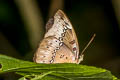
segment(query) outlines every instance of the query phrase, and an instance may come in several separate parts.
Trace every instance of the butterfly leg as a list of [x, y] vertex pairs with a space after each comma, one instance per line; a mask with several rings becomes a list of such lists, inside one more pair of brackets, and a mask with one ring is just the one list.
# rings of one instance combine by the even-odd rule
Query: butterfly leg
[[83, 54], [79, 56], [77, 63], [78, 64], [83, 61], [84, 55]]

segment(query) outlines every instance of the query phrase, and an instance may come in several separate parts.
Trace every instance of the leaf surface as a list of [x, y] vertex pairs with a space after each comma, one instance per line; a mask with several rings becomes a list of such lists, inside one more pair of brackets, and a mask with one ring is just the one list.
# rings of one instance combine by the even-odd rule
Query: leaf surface
[[61, 64], [37, 64], [32, 62], [26, 61], [21, 60], [10, 57], [4, 55], [0, 55], [0, 62], [1, 66], [0, 71], [1, 75], [2, 73], [11, 72], [16, 72], [16, 73], [21, 75], [25, 77], [23, 77], [18, 80], [25, 80], [25, 78], [30, 78], [32, 80], [55, 80], [53, 79], [58, 80], [117, 80], [117, 78], [112, 75], [110, 71], [100, 68], [98, 68], [90, 66], [74, 64], [67, 63]]

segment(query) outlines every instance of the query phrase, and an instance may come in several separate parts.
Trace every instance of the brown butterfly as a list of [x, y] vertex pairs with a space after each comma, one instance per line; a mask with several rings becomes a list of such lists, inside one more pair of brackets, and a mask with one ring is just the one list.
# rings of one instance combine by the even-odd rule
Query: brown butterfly
[[33, 60], [35, 61], [33, 62], [40, 63], [75, 63], [79, 64], [83, 59], [83, 54], [79, 54], [79, 46], [77, 38], [73, 27], [72, 26], [72, 25], [69, 20], [63, 12], [64, 11], [58, 10], [55, 14], [53, 18], [50, 18], [46, 25], [46, 29], [47, 33], [46, 31], [44, 38], [41, 42], [35, 54]]

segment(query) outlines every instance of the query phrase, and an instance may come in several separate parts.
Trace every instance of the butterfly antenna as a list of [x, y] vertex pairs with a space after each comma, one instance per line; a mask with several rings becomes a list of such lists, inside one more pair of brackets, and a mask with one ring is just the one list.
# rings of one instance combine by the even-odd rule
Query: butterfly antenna
[[82, 61], [83, 61], [83, 57], [84, 55], [83, 54], [88, 47], [92, 42], [94, 39], [96, 35], [97, 34], [94, 34], [88, 43], [82, 51], [79, 57], [78, 64]]
[[94, 39], [96, 35], [97, 34], [94, 34], [88, 43], [82, 51], [81, 54], [82, 55], [88, 47], [92, 42]]

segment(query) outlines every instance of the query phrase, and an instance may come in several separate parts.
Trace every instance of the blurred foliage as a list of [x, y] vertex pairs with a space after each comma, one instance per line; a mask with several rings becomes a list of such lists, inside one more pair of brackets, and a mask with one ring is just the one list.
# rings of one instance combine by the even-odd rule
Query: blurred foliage
[[[60, 5], [55, 5], [54, 0], [36, 0], [36, 2], [38, 6], [34, 6], [34, 8], [37, 8], [40, 12], [41, 17], [43, 23], [47, 23], [49, 16], [52, 16], [57, 9], [58, 8], [63, 9], [63, 10], [66, 14], [70, 20], [74, 27], [78, 38], [81, 52], [89, 40], [90, 36], [96, 33], [96, 37], [92, 44], [91, 45], [85, 52], [85, 57], [83, 62], [81, 63], [83, 64], [101, 67], [108, 69], [115, 75], [119, 77], [120, 71], [120, 54], [119, 49], [120, 41], [119, 16], [117, 15], [119, 11], [119, 6], [116, 7], [115, 2], [113, 1], [117, 1], [118, 0], [111, 1], [113, 0], [60, 0], [64, 2], [57, 2], [55, 3]], [[21, 14], [20, 8], [16, 2], [16, 0], [10, 1], [12, 0], [0, 0], [0, 53], [4, 54], [18, 58], [29, 60], [33, 61], [32, 60], [33, 55], [37, 47], [37, 46], [32, 47], [30, 39], [30, 35], [34, 34], [29, 32], [28, 28], [30, 28], [26, 23], [26, 22], [23, 17], [23, 14]], [[39, 26], [44, 29], [40, 32], [42, 32], [40, 35], [45, 32], [45, 24]], [[4, 76], [8, 76], [11, 74], [7, 74]], [[117, 6], [118, 5], [120, 4], [118, 1]], [[114, 5], [111, 3], [114, 2]], [[9, 80], [11, 79], [7, 79], [5, 80]]]

